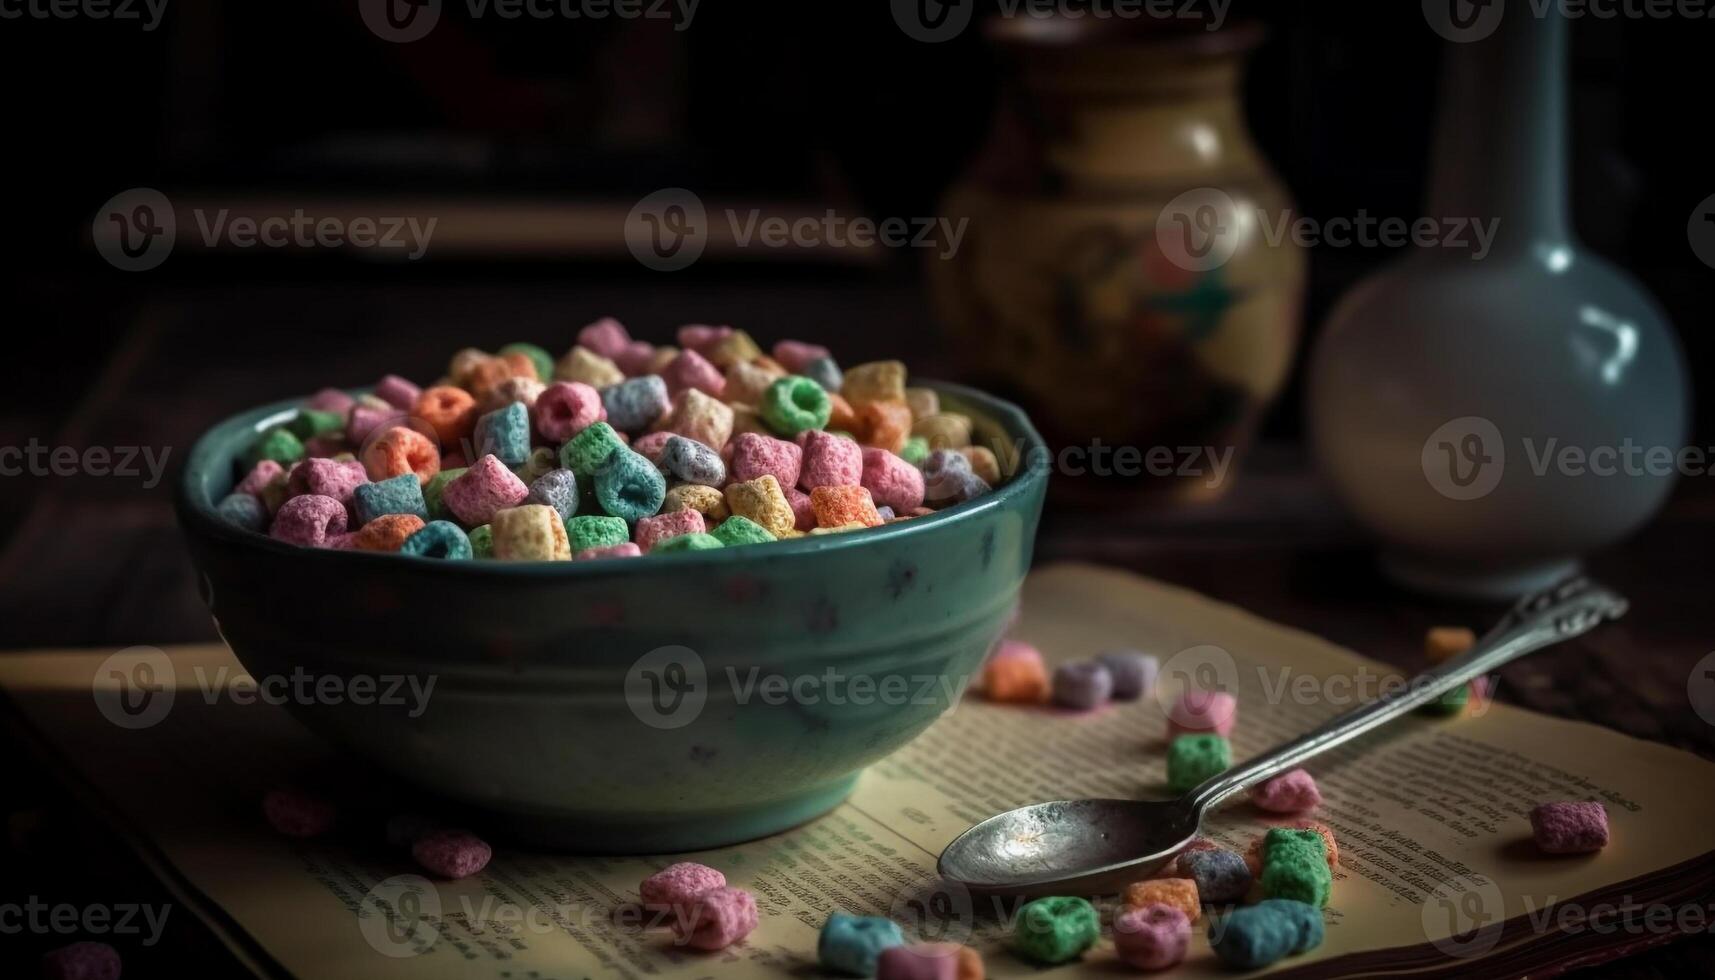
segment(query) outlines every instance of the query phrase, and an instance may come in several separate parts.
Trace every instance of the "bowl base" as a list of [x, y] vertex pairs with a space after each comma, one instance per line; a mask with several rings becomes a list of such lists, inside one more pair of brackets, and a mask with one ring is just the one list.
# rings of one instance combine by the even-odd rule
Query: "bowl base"
[[1576, 558], [1555, 559], [1531, 564], [1485, 568], [1440, 564], [1413, 556], [1385, 552], [1380, 559], [1382, 569], [1392, 581], [1412, 591], [1446, 598], [1476, 600], [1511, 600], [1550, 586], [1576, 572], [1581, 565]]
[[473, 824], [532, 847], [584, 854], [667, 854], [718, 848], [773, 835], [820, 817], [843, 802], [854, 788], [859, 773], [799, 794], [742, 808], [657, 817], [636, 814], [530, 813], [470, 807]]

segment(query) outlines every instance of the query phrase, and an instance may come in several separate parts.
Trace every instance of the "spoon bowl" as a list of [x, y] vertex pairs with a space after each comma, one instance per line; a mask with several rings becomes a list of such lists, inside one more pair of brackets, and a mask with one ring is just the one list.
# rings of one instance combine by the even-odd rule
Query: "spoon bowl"
[[943, 878], [958, 881], [972, 892], [1030, 896], [1067, 892], [1093, 894], [1116, 891], [1125, 884], [1153, 873], [1174, 857], [1197, 833], [1199, 811], [1189, 797], [1170, 801], [1103, 799], [1044, 802], [999, 814], [971, 827], [943, 851], [937, 868]]

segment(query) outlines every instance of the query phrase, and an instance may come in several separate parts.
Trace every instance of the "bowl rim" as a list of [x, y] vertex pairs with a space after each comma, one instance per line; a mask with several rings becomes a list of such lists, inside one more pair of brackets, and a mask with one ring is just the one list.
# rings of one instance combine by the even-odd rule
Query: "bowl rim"
[[617, 576], [645, 574], [654, 569], [683, 568], [740, 561], [751, 552], [759, 560], [790, 560], [884, 542], [903, 541], [993, 510], [1008, 508], [1046, 483], [1048, 446], [1019, 406], [968, 386], [928, 379], [914, 379], [912, 384], [946, 394], [983, 412], [1018, 446], [1018, 464], [1013, 478], [984, 496], [920, 517], [856, 531], [802, 537], [760, 546], [678, 552], [649, 561], [617, 560], [593, 561], [455, 561], [394, 553], [308, 547], [275, 540], [264, 533], [236, 527], [218, 515], [211, 495], [201, 492], [222, 445], [242, 431], [254, 431], [291, 417], [310, 396], [306, 395], [274, 402], [230, 415], [209, 427], [193, 443], [175, 492], [175, 506], [183, 532], [205, 535], [242, 548], [296, 558], [303, 561], [347, 564], [361, 568], [366, 562], [398, 567], [399, 561], [417, 572], [437, 566], [442, 574], [458, 576]]

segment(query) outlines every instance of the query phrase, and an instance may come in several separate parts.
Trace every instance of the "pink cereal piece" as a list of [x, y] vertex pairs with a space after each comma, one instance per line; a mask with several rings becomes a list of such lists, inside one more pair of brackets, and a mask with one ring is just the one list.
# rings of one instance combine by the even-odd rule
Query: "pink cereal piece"
[[466, 830], [440, 830], [424, 834], [412, 844], [412, 855], [419, 865], [428, 871], [450, 879], [461, 879], [482, 871], [492, 858], [492, 847]]
[[925, 485], [922, 471], [893, 452], [879, 448], [864, 448], [862, 452], [862, 470], [861, 485], [868, 489], [877, 506], [891, 506], [896, 513], [907, 512], [924, 503]]
[[234, 492], [260, 498], [265, 487], [276, 477], [285, 472], [284, 468], [278, 461], [263, 459], [234, 487]]
[[694, 862], [677, 862], [659, 870], [642, 881], [639, 887], [640, 902], [647, 908], [660, 909], [677, 907], [688, 908], [696, 897], [706, 891], [726, 887], [728, 879], [717, 869]]
[[304, 442], [305, 453], [307, 457], [315, 458], [319, 457], [324, 458], [333, 456], [346, 451], [350, 448], [342, 432], [338, 433], [329, 432], [312, 437]]
[[730, 443], [731, 448], [730, 479], [735, 482], [747, 482], [765, 474], [773, 474], [782, 488], [796, 486], [799, 482], [803, 451], [795, 443], [752, 432], [746, 432], [733, 437]]
[[576, 344], [604, 357], [614, 360], [631, 342], [631, 338], [627, 329], [617, 320], [611, 317], [604, 317], [581, 328], [577, 335]]
[[689, 915], [673, 917], [673, 928], [680, 941], [697, 949], [712, 951], [723, 949], [747, 936], [758, 925], [758, 913], [753, 896], [745, 890], [732, 887], [718, 887], [697, 894]]
[[648, 553], [658, 543], [669, 538], [692, 533], [702, 533], [707, 529], [702, 514], [694, 509], [686, 508], [681, 510], [664, 513], [642, 518], [637, 521], [634, 533], [634, 541], [643, 553]]
[[1321, 802], [1322, 798], [1314, 778], [1305, 769], [1297, 768], [1269, 779], [1253, 787], [1250, 794], [1252, 801], [1258, 808], [1275, 813], [1305, 813], [1314, 810]]
[[277, 789], [266, 792], [262, 804], [263, 813], [269, 824], [278, 832], [289, 837], [304, 839], [320, 836], [331, 829], [336, 819], [336, 811], [333, 805], [322, 799], [290, 789]]
[[464, 525], [473, 527], [490, 523], [496, 511], [517, 506], [528, 497], [528, 487], [491, 453], [469, 466], [465, 473], [447, 483], [443, 490], [443, 503]]
[[1164, 904], [1152, 904], [1128, 909], [1116, 915], [1113, 924], [1113, 936], [1117, 954], [1127, 964], [1140, 970], [1161, 970], [1178, 964], [1184, 959], [1190, 942], [1191, 924], [1184, 910]]
[[695, 350], [687, 349], [674, 358], [661, 373], [670, 393], [675, 395], [686, 389], [697, 389], [714, 398], [720, 398], [724, 390], [725, 380], [723, 373]]
[[649, 369], [656, 353], [655, 345], [642, 341], [630, 341], [613, 356], [613, 360], [627, 376], [636, 376], [650, 373]]
[[856, 441], [818, 430], [806, 430], [803, 434], [802, 463], [798, 485], [807, 492], [821, 486], [861, 485], [864, 473], [864, 450]]
[[632, 446], [633, 450], [659, 466], [664, 452], [666, 442], [678, 434], [671, 431], [664, 430], [646, 434], [636, 439]]
[[408, 412], [416, 405], [422, 394], [421, 388], [408, 380], [396, 375], [389, 374], [385, 376], [374, 386], [373, 393], [393, 407]]
[[43, 955], [40, 962], [42, 977], [46, 980], [117, 980], [121, 975], [122, 963], [117, 950], [103, 942], [81, 941], [51, 951]]
[[1237, 705], [1235, 696], [1227, 692], [1192, 689], [1183, 693], [1168, 713], [1168, 739], [1184, 734], [1211, 733], [1229, 737], [1235, 725]]
[[600, 395], [594, 387], [581, 382], [555, 382], [546, 386], [537, 397], [532, 414], [536, 430], [543, 438], [555, 443], [562, 443], [597, 421], [606, 420], [606, 411]]
[[1579, 854], [1596, 852], [1606, 846], [1610, 838], [1609, 824], [1605, 808], [1601, 803], [1584, 801], [1547, 802], [1532, 809], [1529, 817], [1535, 840], [1540, 850], [1549, 854]]
[[348, 440], [359, 446], [387, 427], [404, 423], [408, 417], [405, 412], [390, 406], [384, 409], [356, 402], [348, 415], [346, 430]]
[[933, 942], [889, 947], [880, 952], [876, 961], [876, 980], [981, 980], [983, 972], [980, 956], [973, 948], [950, 942]]
[[369, 482], [366, 470], [362, 463], [355, 460], [343, 461], [317, 457], [308, 459], [294, 465], [287, 480], [288, 494], [293, 497], [309, 494], [331, 497], [339, 501], [350, 513], [354, 505], [355, 488], [359, 485]]
[[676, 333], [677, 342], [680, 347], [701, 354], [733, 333], [733, 328], [729, 326], [715, 326], [696, 324], [691, 324], [680, 327]]
[[640, 557], [643, 553], [640, 547], [632, 542], [624, 542], [616, 545], [586, 548], [576, 553], [573, 559], [579, 561], [596, 559], [611, 558]]
[[793, 374], [801, 374], [810, 361], [820, 358], [830, 357], [831, 353], [827, 347], [795, 340], [781, 340], [772, 347], [772, 356], [780, 365]]
[[330, 412], [345, 415], [349, 412], [355, 401], [348, 393], [335, 388], [328, 387], [318, 391], [305, 403], [304, 407], [312, 410]]
[[315, 547], [331, 547], [332, 540], [346, 531], [348, 520], [346, 507], [338, 499], [317, 494], [306, 494], [288, 499], [275, 515], [269, 533], [274, 539], [300, 545]]
[[809, 494], [795, 488], [789, 487], [783, 491], [794, 513], [794, 530], [807, 532], [817, 527], [812, 499]]

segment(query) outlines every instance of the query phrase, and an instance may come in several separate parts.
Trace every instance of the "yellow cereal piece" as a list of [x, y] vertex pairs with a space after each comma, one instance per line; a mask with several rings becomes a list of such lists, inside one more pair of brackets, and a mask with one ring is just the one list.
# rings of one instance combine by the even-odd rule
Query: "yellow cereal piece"
[[730, 513], [725, 497], [719, 489], [703, 485], [686, 483], [673, 486], [667, 491], [661, 511], [667, 513], [689, 509], [702, 514], [708, 527], [726, 519]]
[[777, 480], [772, 474], [764, 474], [750, 481], [730, 483], [725, 489], [725, 497], [731, 514], [748, 518], [779, 538], [788, 536], [787, 532], [795, 530], [795, 516], [791, 506]]
[[960, 449], [971, 445], [972, 421], [968, 416], [956, 413], [936, 413], [918, 417], [911, 428], [911, 435], [925, 439], [931, 451], [938, 449]]
[[752, 361], [737, 362], [724, 370], [725, 384], [721, 397], [730, 404], [739, 403], [750, 405], [758, 404], [764, 392], [781, 374]]
[[679, 355], [680, 351], [678, 347], [670, 345], [662, 345], [656, 347], [645, 372], [647, 374], [661, 374], [670, 363]]
[[1425, 638], [1425, 655], [1430, 664], [1439, 664], [1465, 653], [1476, 643], [1476, 637], [1473, 631], [1467, 628], [1459, 627], [1441, 626], [1428, 629]]
[[724, 371], [734, 365], [751, 361], [763, 353], [754, 340], [744, 330], [735, 330], [705, 350], [703, 354], [714, 366]]
[[1000, 467], [993, 451], [984, 446], [967, 446], [958, 448], [959, 452], [967, 458], [974, 473], [992, 486], [998, 485], [1000, 481]]
[[855, 521], [832, 527], [816, 527], [807, 532], [810, 535], [824, 535], [865, 529], [869, 526], [859, 521]]
[[695, 388], [687, 388], [674, 398], [673, 406], [667, 415], [656, 427], [701, 442], [717, 451], [724, 446], [732, 434], [734, 423], [734, 412], [731, 407]]
[[874, 402], [890, 402], [905, 403], [905, 385], [907, 370], [903, 362], [895, 360], [862, 363], [845, 371], [841, 394], [856, 410]]
[[585, 383], [598, 389], [623, 381], [626, 376], [612, 360], [580, 346], [575, 346], [555, 364], [554, 380]]
[[571, 554], [568, 537], [563, 523], [554, 509], [548, 505], [529, 504], [495, 511], [490, 525], [493, 535], [493, 557], [502, 560], [571, 560]]
[[932, 389], [920, 387], [906, 387], [905, 392], [905, 398], [908, 406], [912, 411], [914, 418], [921, 419], [940, 413], [940, 406], [938, 393]]

